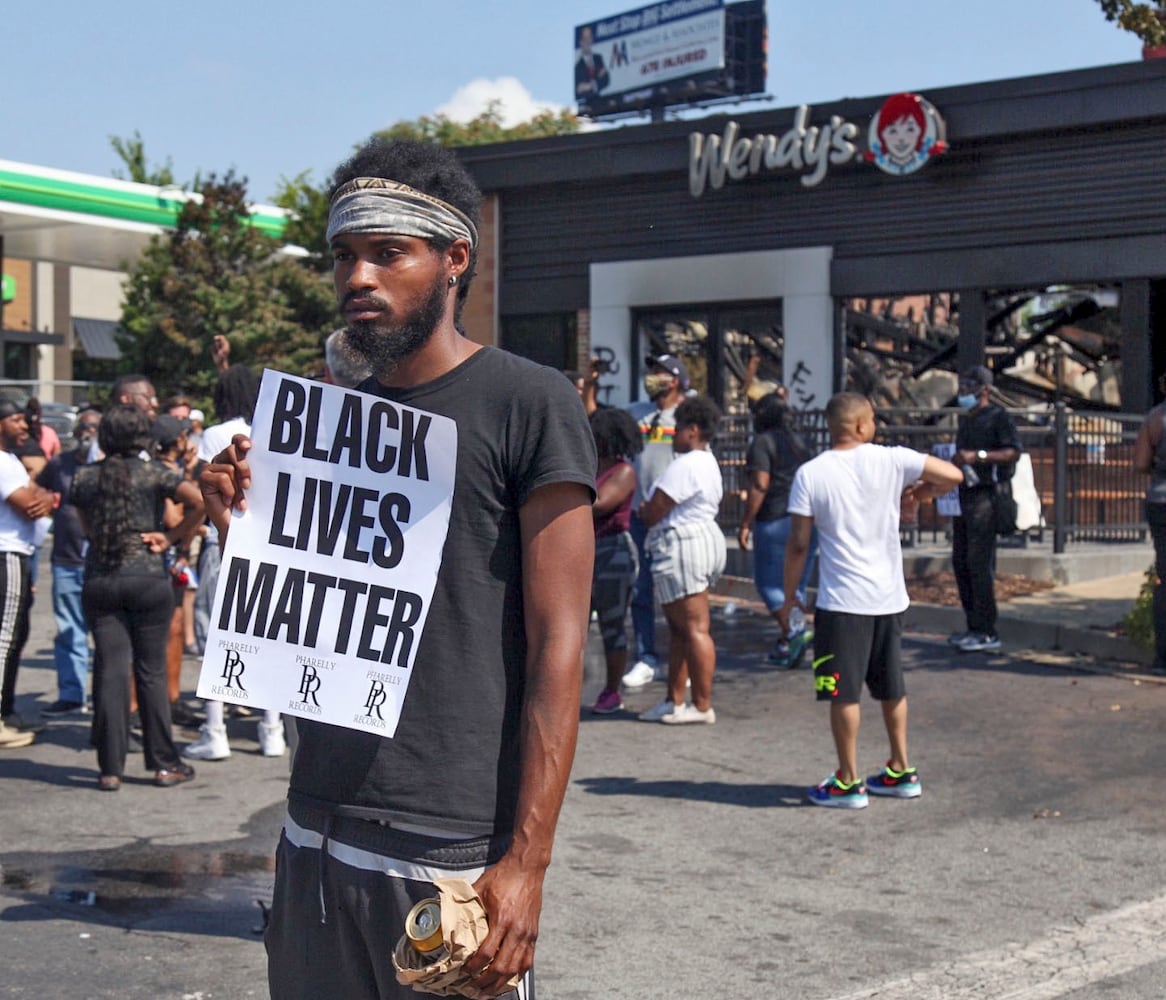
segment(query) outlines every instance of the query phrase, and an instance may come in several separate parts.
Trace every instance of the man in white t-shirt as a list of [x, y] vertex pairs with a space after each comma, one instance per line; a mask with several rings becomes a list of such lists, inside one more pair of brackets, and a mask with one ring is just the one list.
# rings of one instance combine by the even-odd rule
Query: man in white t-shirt
[[0, 501], [0, 589], [0, 670], [3, 676], [0, 691], [0, 748], [14, 748], [28, 745], [42, 726], [27, 724], [15, 713], [15, 688], [20, 657], [28, 636], [31, 601], [30, 558], [36, 545], [36, 522], [53, 511], [54, 494], [31, 482], [28, 471], [14, 453], [29, 439], [28, 427], [24, 408], [9, 398], [0, 398]]
[[[839, 769], [807, 793], [812, 804], [855, 809], [868, 805], [868, 793], [909, 799], [922, 794], [920, 776], [907, 757], [907, 702], [901, 662], [901, 619], [909, 603], [903, 572], [899, 527], [900, 502], [905, 492], [919, 501], [947, 493], [962, 481], [962, 472], [949, 462], [905, 448], [874, 445], [875, 413], [867, 398], [853, 393], [839, 393], [830, 400], [825, 411], [833, 447], [796, 470], [788, 506], [792, 520], [785, 561], [785, 603], [777, 614], [782, 627], [787, 629], [790, 611], [801, 604], [796, 595], [815, 526], [819, 537], [819, 587], [816, 605], [814, 673], [817, 699], [830, 702], [831, 727], [839, 761]], [[890, 758], [882, 771], [863, 782], [858, 776], [857, 757], [861, 689], [864, 682], [881, 706], [890, 744]]]
[[[668, 693], [665, 699], [639, 716], [642, 721], [658, 721], [666, 724], [715, 723], [711, 694], [716, 655], [710, 627], [708, 592], [725, 568], [726, 546], [723, 532], [716, 520], [724, 488], [720, 468], [710, 448], [722, 415], [710, 398], [699, 396], [685, 400], [676, 409], [676, 426], [672, 446], [676, 456], [654, 483], [645, 502], [639, 507], [639, 515], [648, 529], [645, 546], [650, 562], [653, 585], [670, 629]], [[691, 680], [692, 704], [685, 704], [686, 682]]]

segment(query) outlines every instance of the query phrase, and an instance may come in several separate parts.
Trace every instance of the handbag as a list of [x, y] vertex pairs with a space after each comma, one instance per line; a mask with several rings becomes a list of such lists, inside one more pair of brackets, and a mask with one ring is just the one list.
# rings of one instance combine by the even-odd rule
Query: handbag
[[993, 509], [996, 534], [1000, 536], [1009, 536], [1015, 534], [1017, 529], [1018, 506], [1012, 494], [1011, 481], [1000, 481], [995, 484], [993, 495]]

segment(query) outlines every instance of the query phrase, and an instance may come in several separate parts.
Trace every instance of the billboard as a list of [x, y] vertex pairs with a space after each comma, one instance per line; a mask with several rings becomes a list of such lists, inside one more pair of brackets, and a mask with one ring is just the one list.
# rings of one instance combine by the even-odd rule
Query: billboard
[[[575, 27], [575, 94], [581, 114], [600, 116], [756, 91], [764, 86], [764, 4], [758, 1], [726, 5], [723, 0], [667, 0]], [[748, 39], [741, 39], [742, 14], [749, 23]], [[742, 65], [742, 41], [747, 52], [748, 73]]]

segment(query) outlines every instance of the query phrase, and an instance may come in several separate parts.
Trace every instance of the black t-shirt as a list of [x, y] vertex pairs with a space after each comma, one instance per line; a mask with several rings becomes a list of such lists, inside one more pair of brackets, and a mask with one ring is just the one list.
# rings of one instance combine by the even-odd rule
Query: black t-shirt
[[37, 484], [61, 496], [60, 502], [53, 514], [53, 545], [51, 561], [54, 566], [79, 567], [85, 564], [85, 536], [76, 507], [70, 500], [71, 485], [77, 469], [85, 464], [79, 457], [77, 450], [62, 453], [51, 460], [37, 477]]
[[483, 348], [450, 372], [424, 385], [391, 390], [370, 379], [359, 388], [393, 401], [456, 420], [458, 437], [456, 474], [450, 521], [433, 598], [394, 738], [386, 738], [302, 719], [291, 784], [291, 796], [373, 810], [388, 819], [406, 820], [469, 836], [512, 832], [518, 785], [518, 724], [524, 696], [526, 641], [523, 613], [519, 511], [534, 490], [553, 483], [576, 482], [594, 491], [596, 456], [588, 421], [574, 387], [558, 372], [494, 348]]
[[[1010, 448], [1021, 451], [1021, 444], [1017, 428], [1005, 409], [997, 404], [990, 404], [985, 407], [972, 411], [961, 417], [956, 438], [956, 450], [989, 451]], [[979, 477], [981, 486], [991, 486], [993, 482], [1010, 480], [1015, 470], [1015, 464], [997, 465], [990, 463], [974, 463], [973, 468]]]
[[769, 474], [769, 486], [756, 517], [756, 521], [771, 521], [787, 516], [790, 489], [796, 469], [810, 457], [808, 448], [799, 436], [788, 430], [773, 430], [758, 434], [749, 445], [746, 458], [746, 466], [749, 471], [763, 471]]
[[[85, 565], [87, 577], [118, 573], [153, 576], [168, 579], [163, 553], [151, 553], [141, 540], [140, 533], [163, 530], [164, 500], [173, 499], [184, 478], [180, 473], [156, 461], [151, 461], [135, 456], [127, 459], [130, 471], [130, 509], [127, 528], [123, 531], [121, 559], [115, 564], [103, 561], [92, 544], [88, 548]], [[102, 507], [110, 500], [103, 492], [100, 483], [101, 468], [111, 459], [107, 458], [98, 463], [80, 467], [74, 477], [70, 500], [75, 506], [85, 510], [91, 526], [102, 516]]]

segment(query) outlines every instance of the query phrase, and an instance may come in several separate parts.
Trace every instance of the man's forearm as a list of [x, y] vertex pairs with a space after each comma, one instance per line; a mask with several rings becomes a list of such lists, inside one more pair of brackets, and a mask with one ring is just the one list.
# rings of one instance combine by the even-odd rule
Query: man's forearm
[[582, 645], [563, 640], [557, 649], [545, 653], [531, 652], [531, 657], [546, 657], [539, 666], [527, 671], [528, 683], [519, 731], [519, 760], [520, 774], [513, 839], [509, 852], [523, 869], [544, 870], [549, 865], [554, 834], [573, 762], [578, 733]]
[[786, 603], [790, 604], [796, 595], [805, 567], [808, 556], [808, 547], [803, 547], [787, 544], [785, 555], [783, 585]]

